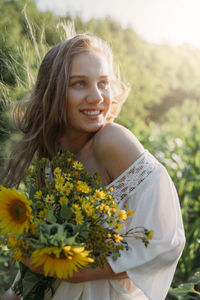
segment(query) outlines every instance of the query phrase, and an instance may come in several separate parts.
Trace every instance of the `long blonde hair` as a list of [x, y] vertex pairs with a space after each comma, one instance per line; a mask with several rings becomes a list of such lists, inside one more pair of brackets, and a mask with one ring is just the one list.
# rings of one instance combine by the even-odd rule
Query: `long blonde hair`
[[74, 56], [80, 53], [92, 51], [101, 51], [106, 57], [110, 65], [111, 75], [111, 86], [113, 94], [113, 99], [110, 113], [107, 121], [112, 121], [118, 114], [122, 104], [127, 97], [129, 89], [127, 87], [114, 72], [112, 51], [108, 45], [98, 37], [81, 34], [79, 34], [54, 46], [45, 56], [40, 66], [35, 86], [29, 100], [19, 102], [14, 111], [14, 117], [18, 127], [22, 133], [23, 137], [11, 155], [8, 167], [4, 175], [3, 181], [6, 186], [17, 186], [23, 177], [25, 168], [28, 168], [34, 155], [37, 154], [37, 159], [44, 157], [51, 159], [59, 150], [58, 142], [59, 138], [63, 135], [67, 126], [67, 120], [66, 116], [67, 106], [67, 91], [71, 64]]

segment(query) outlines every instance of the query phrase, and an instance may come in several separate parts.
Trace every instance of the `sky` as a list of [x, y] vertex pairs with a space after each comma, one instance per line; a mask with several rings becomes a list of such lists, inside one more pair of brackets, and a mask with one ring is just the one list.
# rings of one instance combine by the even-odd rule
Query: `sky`
[[84, 20], [88, 20], [91, 18], [103, 18], [106, 16], [110, 16], [121, 23], [124, 26], [130, 25], [141, 37], [149, 42], [158, 44], [167, 43], [175, 46], [184, 43], [190, 43], [194, 46], [200, 48], [200, 0], [36, 0], [39, 9], [43, 11], [48, 10], [52, 11], [55, 15], [63, 15], [67, 12], [75, 16], [77, 14], [81, 16]]

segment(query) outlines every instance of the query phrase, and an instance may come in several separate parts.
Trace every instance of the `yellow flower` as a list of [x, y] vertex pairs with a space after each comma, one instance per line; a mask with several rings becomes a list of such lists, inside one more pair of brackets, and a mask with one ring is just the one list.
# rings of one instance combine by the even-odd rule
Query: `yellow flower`
[[94, 206], [89, 202], [84, 201], [83, 203], [82, 201], [82, 209], [86, 212], [87, 216], [92, 216], [94, 212]]
[[77, 211], [75, 218], [76, 219], [76, 223], [78, 224], [82, 224], [84, 219], [83, 216], [80, 211]]
[[89, 187], [86, 182], [83, 182], [79, 180], [78, 182], [77, 180], [77, 191], [80, 192], [85, 193], [89, 193], [91, 189]]
[[41, 219], [43, 219], [47, 214], [49, 210], [48, 208], [45, 208], [39, 212], [38, 217]]
[[23, 257], [23, 253], [19, 248], [15, 248], [12, 256], [14, 260], [18, 261], [22, 261]]
[[63, 196], [59, 199], [59, 202], [61, 205], [65, 203], [66, 204], [68, 204], [68, 200], [69, 202], [68, 198], [67, 198]]
[[45, 202], [49, 203], [53, 203], [54, 201], [54, 196], [52, 195], [47, 195], [45, 198]]
[[147, 239], [150, 240], [152, 239], [154, 231], [152, 230], [150, 230], [147, 236]]
[[71, 162], [72, 159], [71, 158], [67, 158], [67, 161], [70, 162]]
[[127, 216], [133, 216], [134, 214], [134, 213], [133, 209], [129, 209], [127, 212]]
[[9, 234], [8, 235], [8, 248], [14, 248], [17, 244], [17, 239], [15, 235]]
[[121, 241], [122, 239], [123, 241], [123, 236], [122, 238], [119, 234], [114, 234], [115, 242], [120, 243]]
[[73, 187], [73, 184], [69, 182], [66, 182], [65, 185], [63, 185], [62, 189], [61, 187], [61, 191], [64, 195], [68, 196], [70, 193]]
[[57, 167], [56, 169], [55, 167], [54, 174], [56, 176], [57, 176], [61, 174], [61, 169]]
[[15, 189], [8, 189], [1, 186], [0, 197], [0, 226], [1, 232], [2, 234], [13, 233], [20, 234], [29, 230], [31, 221], [32, 221], [31, 208], [31, 201], [28, 201], [24, 193], [20, 193]]
[[42, 191], [40, 190], [36, 192], [34, 196], [34, 198], [39, 199], [43, 198], [42, 197]]
[[78, 204], [73, 204], [72, 207], [72, 211], [75, 212], [78, 210], [80, 210], [80, 208]]
[[92, 258], [88, 257], [91, 251], [85, 251], [84, 247], [76, 247], [72, 248], [71, 246], [67, 246], [59, 248], [54, 247], [50, 248], [36, 249], [32, 254], [32, 264], [36, 267], [43, 265], [45, 276], [55, 276], [60, 279], [66, 279], [73, 276], [74, 271], [77, 272], [79, 268], [83, 268], [94, 261]]
[[97, 198], [101, 199], [101, 200], [105, 199], [105, 193], [104, 192], [100, 190], [96, 190], [95, 193]]
[[110, 187], [109, 190], [111, 192], [115, 189], [112, 187]]
[[57, 176], [55, 180], [56, 184], [56, 185], [60, 186], [61, 185], [64, 183], [64, 177], [60, 176], [58, 176], [58, 178]]
[[122, 224], [119, 222], [115, 222], [114, 226], [115, 230], [120, 231], [122, 230]]
[[126, 202], [124, 205], [124, 208], [127, 208], [128, 206], [128, 204]]
[[127, 214], [125, 210], [119, 210], [117, 213], [117, 217], [121, 220], [125, 221], [127, 218]]
[[83, 163], [81, 163], [77, 161], [76, 160], [73, 164], [73, 167], [78, 170], [82, 170], [84, 168], [82, 164]]

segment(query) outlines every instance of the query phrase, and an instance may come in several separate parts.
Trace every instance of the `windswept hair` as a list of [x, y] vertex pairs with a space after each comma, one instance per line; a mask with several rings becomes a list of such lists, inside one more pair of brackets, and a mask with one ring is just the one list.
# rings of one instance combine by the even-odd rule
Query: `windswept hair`
[[51, 159], [59, 150], [59, 139], [64, 134], [67, 127], [67, 91], [69, 80], [69, 75], [72, 62], [75, 55], [86, 52], [95, 51], [103, 53], [107, 59], [110, 67], [111, 79], [111, 86], [113, 97], [111, 108], [107, 121], [112, 121], [118, 114], [123, 103], [127, 97], [129, 90], [125, 84], [121, 82], [119, 75], [114, 71], [112, 51], [108, 45], [98, 37], [80, 34], [61, 42], [48, 51], [43, 60], [40, 66], [36, 83], [29, 100], [19, 102], [14, 111], [14, 118], [19, 129], [22, 133], [23, 137], [14, 150], [11, 155], [8, 166], [3, 179], [4, 185], [10, 187], [18, 185], [23, 177], [25, 169], [28, 168], [34, 156], [38, 159], [45, 157]]

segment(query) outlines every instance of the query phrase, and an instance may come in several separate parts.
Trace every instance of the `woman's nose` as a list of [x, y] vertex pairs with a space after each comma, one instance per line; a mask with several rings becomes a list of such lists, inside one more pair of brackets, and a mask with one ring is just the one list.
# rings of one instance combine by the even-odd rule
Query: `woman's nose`
[[99, 86], [93, 86], [89, 89], [87, 97], [87, 102], [90, 103], [98, 103], [104, 101], [104, 98], [103, 98], [101, 90], [97, 87]]

